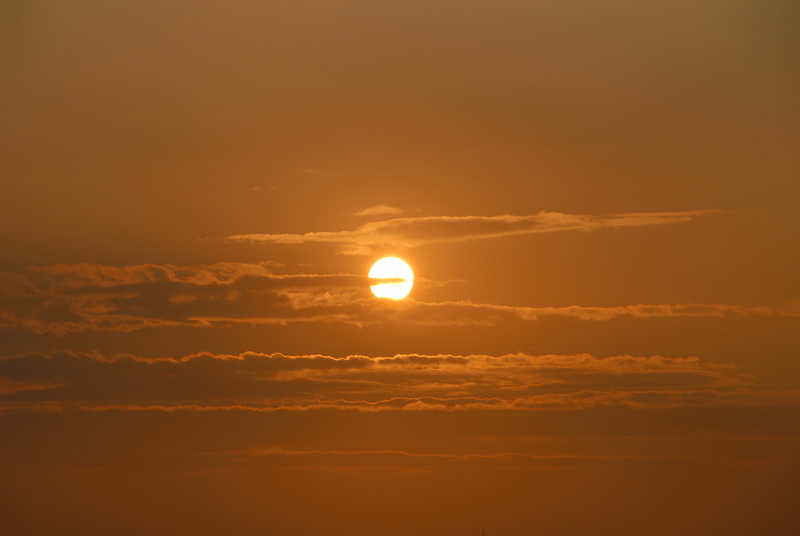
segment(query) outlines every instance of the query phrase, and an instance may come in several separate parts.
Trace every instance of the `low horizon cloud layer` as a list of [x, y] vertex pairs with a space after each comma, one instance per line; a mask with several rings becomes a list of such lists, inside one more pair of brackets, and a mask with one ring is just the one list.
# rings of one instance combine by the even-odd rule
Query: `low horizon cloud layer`
[[645, 408], [786, 403], [800, 403], [800, 391], [779, 392], [734, 365], [705, 362], [696, 357], [557, 355], [397, 355], [389, 357], [304, 355], [297, 356], [248, 352], [236, 355], [202, 353], [177, 358], [124, 355], [109, 357], [95, 353], [57, 352], [49, 355], [33, 354], [0, 358], [0, 373], [5, 379], [0, 396], [10, 408], [36, 402], [51, 410], [64, 404], [69, 407], [132, 409], [154, 408], [210, 409], [247, 408], [258, 411], [327, 409], [349, 409], [363, 411], [396, 410], [573, 410], [597, 406], [616, 405]]
[[[12, 431], [25, 422], [34, 422], [41, 442], [23, 452], [0, 444], [0, 453], [6, 462], [27, 463], [46, 455], [52, 462], [77, 467], [91, 462], [96, 472], [130, 464], [171, 472], [262, 470], [277, 471], [438, 474], [454, 470], [453, 464], [493, 470], [523, 470], [600, 467], [778, 467], [794, 471], [800, 463], [791, 453], [800, 443], [794, 421], [800, 413], [800, 390], [783, 390], [737, 366], [705, 361], [697, 357], [558, 355], [426, 355], [362, 356], [291, 355], [248, 352], [237, 354], [202, 353], [175, 357], [153, 357], [60, 351], [49, 354], [31, 353], [0, 358], [0, 413]], [[74, 446], [57, 450], [51, 448], [60, 429], [51, 424], [63, 419], [74, 424]], [[139, 430], [162, 430], [170, 437], [177, 425], [193, 442], [143, 436]], [[208, 428], [224, 431], [219, 436], [206, 434]], [[153, 440], [160, 442], [159, 451], [152, 451]], [[106, 430], [101, 437], [93, 437], [98, 429]]]

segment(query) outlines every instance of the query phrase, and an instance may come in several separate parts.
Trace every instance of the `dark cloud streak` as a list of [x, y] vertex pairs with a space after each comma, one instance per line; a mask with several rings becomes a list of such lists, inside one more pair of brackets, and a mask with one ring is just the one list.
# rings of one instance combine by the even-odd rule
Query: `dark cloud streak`
[[614, 306], [590, 306], [574, 305], [558, 307], [510, 306], [459, 301], [427, 302], [409, 299], [399, 301], [374, 299], [368, 288], [373, 281], [365, 275], [345, 274], [273, 274], [263, 265], [227, 263], [223, 265], [181, 267], [150, 265], [115, 267], [92, 265], [63, 265], [33, 268], [23, 272], [7, 272], [0, 277], [3, 292], [0, 296], [0, 327], [61, 335], [85, 331], [111, 331], [128, 332], [148, 328], [197, 327], [219, 327], [237, 324], [262, 325], [284, 325], [292, 323], [328, 323], [360, 326], [398, 323], [427, 326], [495, 325], [507, 321], [536, 321], [544, 318], [559, 317], [584, 321], [607, 321], [623, 317], [642, 318], [753, 316], [798, 316], [798, 307], [743, 306], [734, 304], [641, 304]]

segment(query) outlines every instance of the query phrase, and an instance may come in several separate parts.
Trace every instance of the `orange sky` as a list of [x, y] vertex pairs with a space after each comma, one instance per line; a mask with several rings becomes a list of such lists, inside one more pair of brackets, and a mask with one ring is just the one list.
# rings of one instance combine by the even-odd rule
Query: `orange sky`
[[[0, 531], [5, 535], [236, 535], [461, 536], [595, 535], [789, 536], [800, 527], [800, 247], [800, 202], [798, 8], [789, 1], [350, 1], [70, 1], [5, 2], [0, 11], [0, 226]], [[366, 272], [387, 254], [403, 258], [415, 269], [415, 287], [405, 301], [374, 299]]]

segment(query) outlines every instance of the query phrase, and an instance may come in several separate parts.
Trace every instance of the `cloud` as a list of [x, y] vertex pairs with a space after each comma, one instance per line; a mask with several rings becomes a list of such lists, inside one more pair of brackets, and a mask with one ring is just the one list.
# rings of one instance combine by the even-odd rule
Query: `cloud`
[[219, 263], [205, 266], [143, 265], [117, 267], [88, 264], [35, 267], [20, 273], [7, 272], [0, 275], [0, 327], [22, 329], [40, 333], [66, 334], [83, 331], [131, 331], [150, 327], [205, 326], [244, 321], [252, 323], [283, 323], [299, 316], [297, 310], [303, 310], [308, 318], [314, 318], [316, 309], [326, 310], [334, 303], [347, 303], [357, 291], [368, 292], [368, 278], [364, 275], [340, 274], [274, 274], [270, 264]]
[[[589, 306], [539, 307], [473, 303], [468, 301], [423, 302], [411, 299], [391, 303], [375, 299], [368, 290], [370, 280], [366, 275], [346, 274], [275, 274], [270, 264], [221, 263], [204, 266], [144, 265], [116, 267], [88, 264], [35, 267], [24, 271], [0, 273], [0, 328], [19, 329], [41, 334], [65, 335], [85, 331], [111, 331], [128, 332], [147, 328], [196, 327], [222, 327], [237, 324], [262, 325], [284, 325], [302, 323], [328, 323], [358, 326], [399, 323], [409, 325], [442, 326], [492, 325], [512, 321], [525, 322], [557, 317], [586, 321], [607, 321], [622, 317], [647, 318], [671, 317], [774, 316], [797, 316], [800, 312], [797, 305], [782, 308], [728, 304], [642, 304], [611, 306]], [[435, 283], [418, 280], [423, 286]]]
[[449, 317], [453, 323], [459, 317], [467, 324], [473, 322], [477, 324], [487, 323], [492, 324], [502, 319], [514, 319], [528, 321], [533, 321], [549, 317], [562, 317], [590, 321], [606, 321], [621, 317], [647, 318], [672, 317], [712, 317], [735, 316], [800, 316], [800, 309], [797, 305], [781, 308], [762, 306], [745, 306], [733, 304], [709, 304], [697, 303], [675, 304], [640, 304], [617, 306], [586, 306], [576, 305], [557, 307], [508, 306], [492, 304], [482, 304], [465, 301], [449, 301], [433, 303], [419, 303], [420, 307], [428, 310], [431, 322], [438, 318], [440, 322], [447, 323]]
[[631, 213], [594, 216], [590, 215], [575, 215], [552, 212], [541, 212], [535, 215], [519, 216], [512, 215], [490, 216], [439, 216], [391, 219], [367, 223], [351, 231], [311, 232], [300, 234], [242, 234], [229, 236], [227, 240], [256, 243], [297, 244], [320, 242], [336, 244], [341, 253], [351, 255], [368, 255], [373, 253], [374, 248], [389, 246], [396, 248], [412, 248], [429, 244], [472, 240], [538, 233], [565, 231], [592, 231], [601, 229], [687, 222], [698, 216], [719, 212], [713, 209], [675, 212]]
[[357, 355], [340, 358], [322, 355], [290, 355], [249, 352], [238, 354], [196, 354], [180, 357], [147, 358], [133, 355], [108, 356], [73, 352], [59, 352], [52, 354], [28, 354], [0, 359], [0, 384], [11, 388], [0, 390], [3, 407], [78, 408], [94, 411], [239, 411], [270, 412], [333, 410], [368, 412], [397, 411], [517, 411], [572, 410], [600, 407], [662, 408], [727, 405], [753, 405], [798, 399], [797, 394], [770, 391], [752, 376], [731, 365], [705, 362], [696, 357], [557, 355], [436, 355], [406, 354], [373, 357]]
[[410, 464], [418, 470], [431, 470], [445, 463], [450, 464], [454, 463], [507, 468], [517, 470], [528, 467], [591, 467], [615, 465], [701, 465], [705, 467], [712, 465], [748, 464], [753, 465], [796, 465], [797, 461], [790, 459], [754, 459], [692, 456], [640, 454], [601, 454], [555, 453], [547, 454], [511, 451], [482, 453], [430, 452], [417, 452], [401, 450], [304, 450], [288, 449], [276, 446], [227, 453], [228, 458], [252, 462], [258, 460], [278, 464], [282, 467], [314, 467], [322, 470], [341, 467], [345, 459], [350, 459], [350, 463], [343, 466], [351, 470], [400, 470]]
[[403, 210], [399, 208], [381, 204], [366, 208], [355, 213], [354, 216], [372, 216], [381, 215], [398, 214], [403, 212]]

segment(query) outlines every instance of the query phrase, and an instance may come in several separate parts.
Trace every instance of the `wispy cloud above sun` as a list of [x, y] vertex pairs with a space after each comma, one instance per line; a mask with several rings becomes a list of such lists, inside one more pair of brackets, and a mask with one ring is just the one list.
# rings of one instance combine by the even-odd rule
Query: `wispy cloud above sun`
[[412, 248], [424, 245], [531, 234], [570, 231], [593, 231], [603, 229], [644, 226], [687, 222], [697, 217], [720, 212], [716, 210], [692, 210], [694, 211], [629, 213], [605, 215], [578, 215], [553, 212], [540, 212], [534, 215], [464, 216], [434, 216], [397, 218], [367, 223], [349, 231], [321, 231], [298, 234], [281, 234], [259, 233], [231, 235], [228, 240], [256, 243], [277, 244], [330, 243], [337, 245], [340, 253], [348, 255], [370, 255], [378, 247]]
[[361, 210], [355, 213], [354, 216], [375, 216], [384, 215], [399, 214], [403, 212], [401, 208], [390, 206], [383, 204], [379, 204]]

